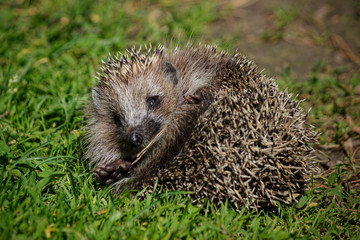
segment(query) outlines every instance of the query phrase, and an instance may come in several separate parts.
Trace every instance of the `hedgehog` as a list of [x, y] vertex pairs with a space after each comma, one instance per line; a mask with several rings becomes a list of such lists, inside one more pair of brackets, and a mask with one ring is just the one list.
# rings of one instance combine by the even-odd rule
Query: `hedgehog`
[[307, 113], [300, 106], [301, 101], [295, 99], [286, 91], [280, 92], [274, 80], [258, 72], [254, 63], [236, 52], [232, 54], [218, 51], [216, 47], [199, 45], [195, 47], [168, 49], [162, 46], [127, 50], [127, 54], [109, 57], [99, 74], [99, 83], [92, 91], [92, 101], [88, 104], [87, 113], [88, 118], [85, 156], [94, 167], [93, 174], [95, 178], [106, 184], [113, 184], [115, 194], [120, 194], [126, 189], [146, 189], [143, 194], [160, 190], [154, 185], [161, 185], [162, 191], [185, 190], [190, 192], [194, 203], [207, 199], [216, 204], [220, 204], [228, 201], [238, 212], [243, 206], [249, 209], [257, 209], [276, 207], [277, 201], [287, 204], [295, 202], [298, 195], [303, 192], [314, 169], [311, 143], [316, 142], [317, 135], [312, 126], [306, 123]]

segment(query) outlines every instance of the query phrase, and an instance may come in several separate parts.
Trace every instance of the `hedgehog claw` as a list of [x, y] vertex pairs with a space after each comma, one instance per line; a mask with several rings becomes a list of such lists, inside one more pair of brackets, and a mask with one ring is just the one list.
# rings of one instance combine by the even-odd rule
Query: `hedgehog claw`
[[106, 185], [108, 185], [112, 184], [117, 180], [113, 179], [107, 179], [105, 182]]
[[97, 180], [101, 178], [100, 177], [97, 172], [94, 171], [93, 174], [93, 179]]

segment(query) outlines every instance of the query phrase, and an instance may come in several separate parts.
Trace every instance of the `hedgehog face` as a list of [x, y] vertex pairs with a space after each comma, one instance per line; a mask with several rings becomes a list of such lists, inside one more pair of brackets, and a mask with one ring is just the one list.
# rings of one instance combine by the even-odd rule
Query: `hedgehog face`
[[165, 62], [160, 69], [145, 69], [129, 76], [126, 81], [112, 77], [112, 81], [103, 82], [92, 90], [93, 108], [95, 112], [95, 124], [102, 125], [102, 131], [96, 134], [103, 134], [103, 137], [114, 143], [112, 152], [117, 152], [117, 155], [127, 161], [131, 161], [137, 153], [139, 153], [170, 121], [177, 103], [175, 88], [177, 81], [177, 73], [176, 69], [171, 63]]

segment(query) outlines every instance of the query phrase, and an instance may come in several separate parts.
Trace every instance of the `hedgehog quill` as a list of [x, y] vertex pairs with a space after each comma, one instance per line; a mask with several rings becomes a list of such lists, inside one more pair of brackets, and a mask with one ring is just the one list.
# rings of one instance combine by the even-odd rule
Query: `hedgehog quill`
[[280, 92], [274, 80], [257, 72], [253, 63], [237, 53], [231, 54], [217, 51], [216, 47], [199, 45], [195, 47], [168, 49], [161, 46], [128, 50], [126, 54], [108, 58], [99, 75], [99, 83], [92, 91], [92, 99], [87, 108], [88, 121], [86, 143], [86, 157], [94, 167], [93, 173], [95, 178], [107, 184], [113, 184], [115, 192], [119, 195], [125, 188], [136, 189], [147, 187], [145, 194], [152, 191], [156, 180], [166, 190], [184, 190], [191, 191], [194, 202], [207, 198], [217, 204], [227, 201], [238, 211], [243, 205], [249, 209], [275, 207], [277, 201], [290, 204], [296, 201], [296, 195], [303, 192], [314, 168], [311, 144], [316, 142], [317, 134], [306, 121], [307, 114], [299, 105], [300, 101], [294, 100], [288, 92]]

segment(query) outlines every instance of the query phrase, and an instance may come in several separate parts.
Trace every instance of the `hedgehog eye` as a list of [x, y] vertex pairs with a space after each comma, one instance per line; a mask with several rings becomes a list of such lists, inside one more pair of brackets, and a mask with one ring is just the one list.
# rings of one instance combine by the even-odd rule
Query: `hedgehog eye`
[[148, 98], [147, 101], [149, 108], [153, 108], [157, 106], [160, 102], [160, 97], [158, 96], [152, 96]]
[[121, 121], [121, 117], [120, 116], [117, 112], [113, 112], [112, 114], [113, 116], [113, 120], [115, 124], [119, 127], [122, 125]]

